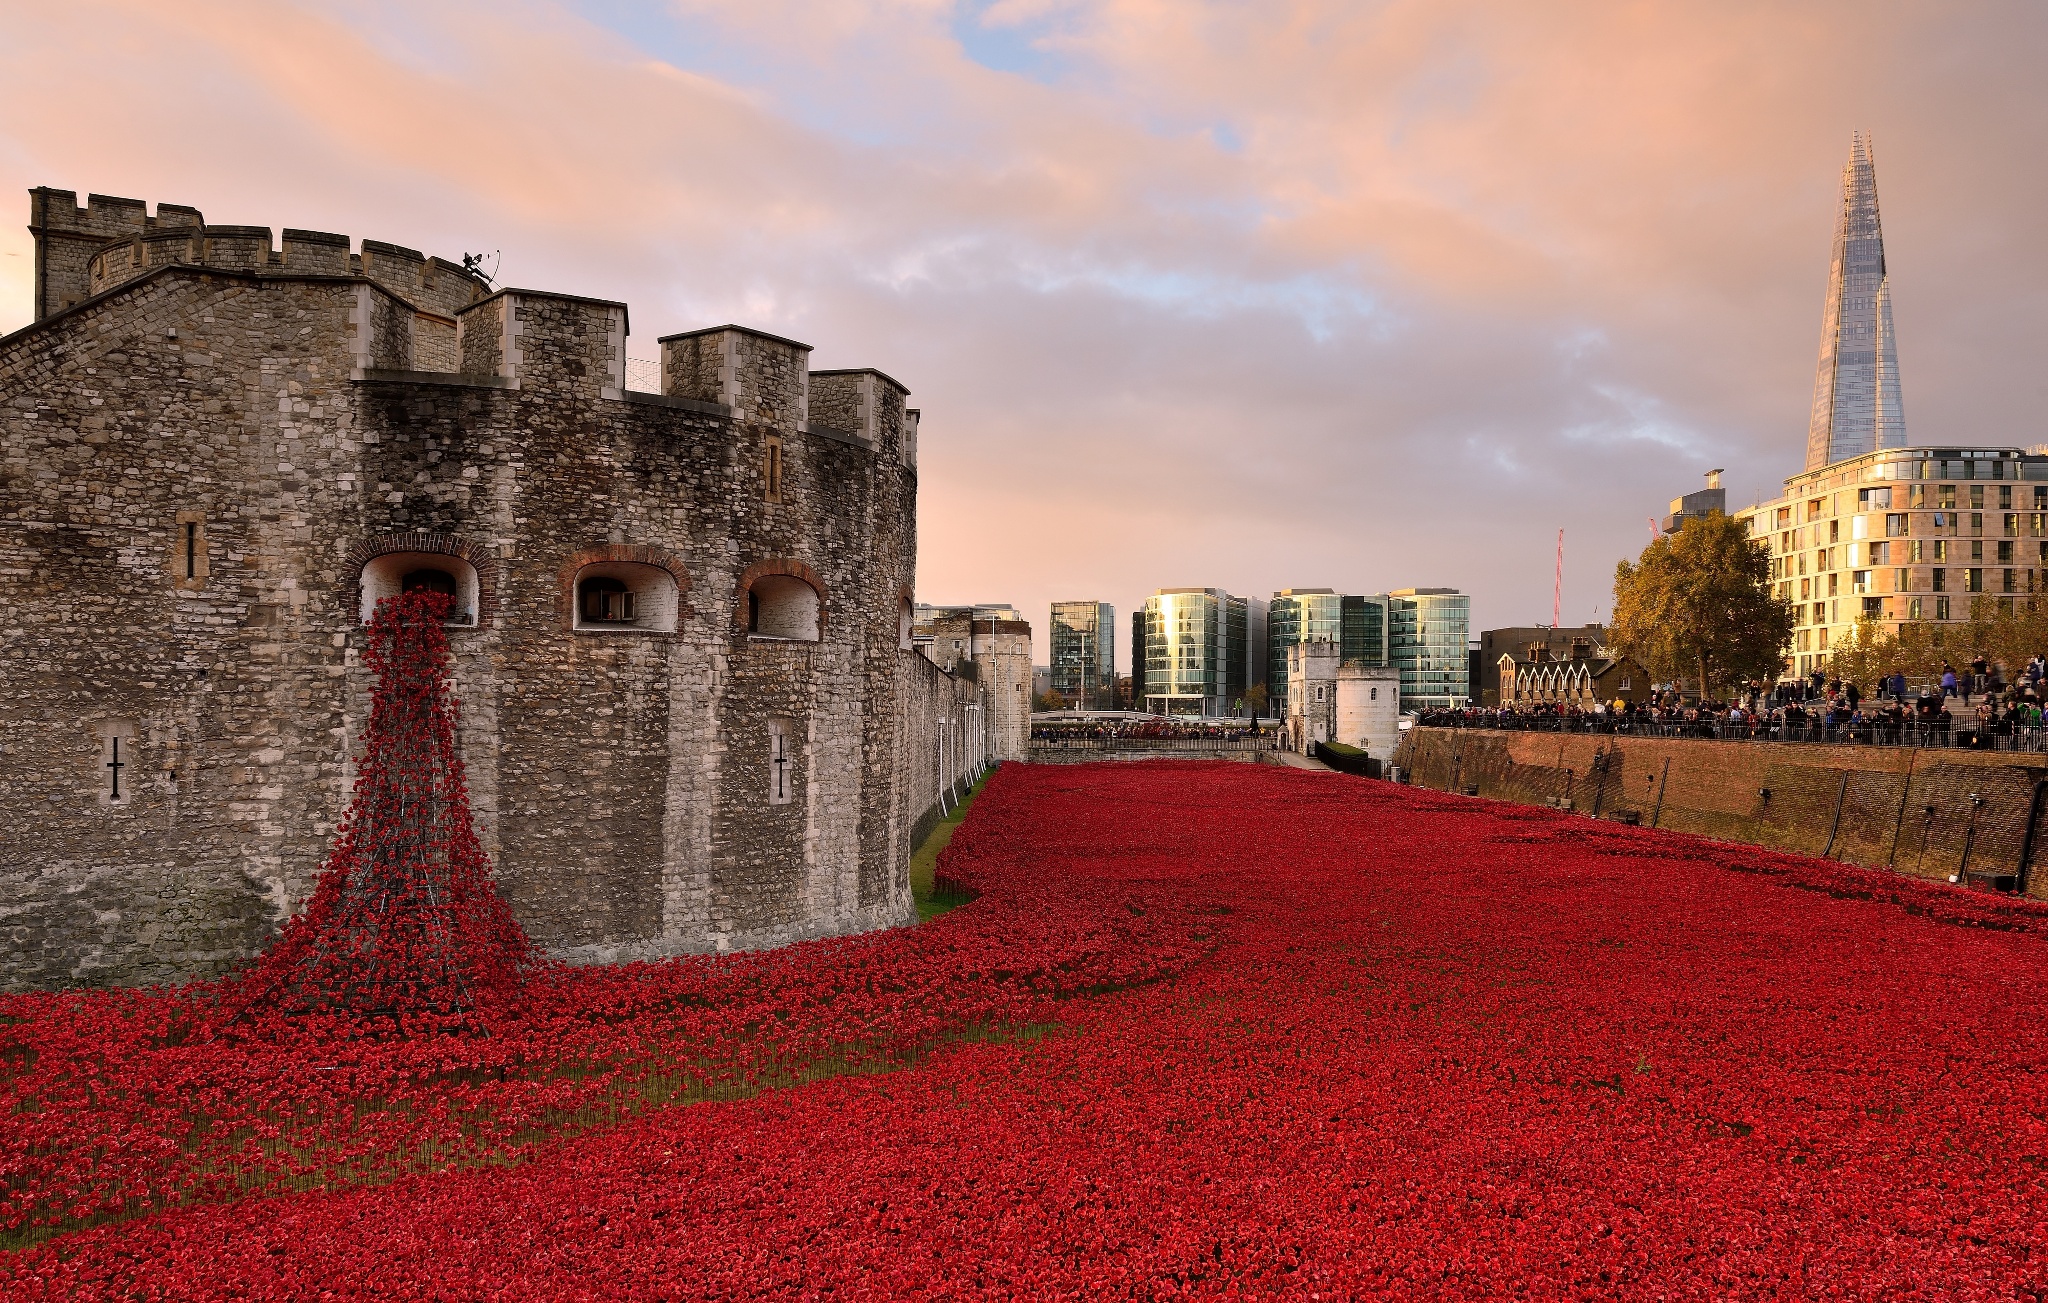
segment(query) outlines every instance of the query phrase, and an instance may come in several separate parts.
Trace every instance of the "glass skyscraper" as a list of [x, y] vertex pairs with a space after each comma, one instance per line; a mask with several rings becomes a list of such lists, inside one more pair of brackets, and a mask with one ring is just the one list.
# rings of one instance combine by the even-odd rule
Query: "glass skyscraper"
[[1114, 610], [1111, 604], [1093, 601], [1052, 602], [1050, 610], [1051, 688], [1073, 706], [1084, 709], [1111, 709], [1115, 708]]
[[1469, 667], [1470, 598], [1450, 588], [1407, 588], [1388, 594], [1390, 656], [1400, 675], [1400, 705], [1403, 712], [1447, 708], [1465, 704], [1470, 698]]
[[1841, 207], [1836, 228], [1805, 463], [1807, 471], [1878, 450], [1906, 446], [1896, 344], [1872, 156], [1867, 135], [1854, 134], [1843, 176]]
[[1276, 714], [1284, 709], [1288, 682], [1287, 661], [1289, 649], [1300, 642], [1326, 641], [1339, 644], [1342, 662], [1380, 668], [1388, 664], [1387, 629], [1387, 599], [1382, 596], [1340, 595], [1329, 589], [1290, 589], [1274, 593], [1269, 607], [1268, 670], [1269, 698]]
[[1254, 609], [1263, 632], [1266, 603], [1233, 596], [1221, 589], [1161, 589], [1147, 600], [1144, 613], [1145, 672], [1141, 695], [1144, 709], [1161, 715], [1224, 716], [1238, 712], [1253, 676], [1254, 652], [1263, 657], [1263, 637], [1255, 650], [1251, 635]]

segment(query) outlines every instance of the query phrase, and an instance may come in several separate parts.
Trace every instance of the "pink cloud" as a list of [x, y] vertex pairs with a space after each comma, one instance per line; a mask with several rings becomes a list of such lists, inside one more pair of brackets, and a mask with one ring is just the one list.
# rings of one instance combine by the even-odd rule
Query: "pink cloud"
[[[1155, 585], [1461, 585], [1489, 625], [1547, 615], [1549, 538], [1570, 524], [1567, 614], [1591, 615], [1616, 557], [1640, 546], [1643, 516], [1720, 464], [1739, 496], [1768, 489], [1800, 451], [1837, 171], [1852, 126], [1876, 131], [1911, 431], [1970, 443], [2039, 440], [2042, 177], [2026, 165], [2048, 117], [2035, 68], [2048, 20], [2022, 5], [1585, 5], [1008, 0], [972, 12], [942, 3], [681, 2], [663, 7], [195, 3], [10, 6], [0, 28], [0, 190], [46, 184], [200, 205], [213, 220], [342, 230], [443, 253], [502, 248], [509, 278], [630, 300], [644, 335], [733, 317], [815, 342], [819, 365], [877, 364], [910, 383], [926, 413], [922, 587], [931, 597], [1017, 600], [1042, 624], [1046, 599], [1100, 595], [1127, 609]], [[26, 319], [26, 239], [18, 225], [0, 235], [0, 328]], [[1030, 54], [1026, 74], [976, 61], [993, 48]]]

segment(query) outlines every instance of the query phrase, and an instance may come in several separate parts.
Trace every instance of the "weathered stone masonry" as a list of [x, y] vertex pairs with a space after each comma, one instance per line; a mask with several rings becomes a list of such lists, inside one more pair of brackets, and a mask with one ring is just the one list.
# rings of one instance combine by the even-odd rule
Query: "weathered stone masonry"
[[758, 946], [909, 921], [909, 838], [941, 781], [928, 714], [958, 711], [966, 682], [932, 683], [904, 633], [914, 577], [917, 417], [902, 386], [877, 371], [809, 372], [807, 346], [733, 325], [664, 338], [662, 393], [627, 392], [625, 304], [486, 285], [453, 264], [394, 246], [311, 232], [206, 226], [198, 211], [33, 191], [37, 322], [0, 342], [0, 912], [5, 987], [161, 982], [216, 972], [257, 950], [305, 897], [346, 797], [352, 742], [368, 711], [362, 621], [377, 597], [421, 581], [453, 589], [456, 686], [474, 803], [507, 896], [538, 941], [576, 961]]

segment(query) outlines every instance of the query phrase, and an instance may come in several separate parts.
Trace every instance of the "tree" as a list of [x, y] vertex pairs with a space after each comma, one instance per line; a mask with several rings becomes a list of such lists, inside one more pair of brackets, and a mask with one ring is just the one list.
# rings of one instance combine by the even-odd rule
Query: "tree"
[[1867, 688], [1878, 688], [1895, 668], [1904, 668], [1907, 662], [1899, 637], [1885, 630], [1876, 619], [1867, 617], [1858, 621], [1847, 638], [1842, 639], [1830, 650], [1827, 666], [1830, 675], [1848, 683], [1856, 683]]
[[1033, 709], [1040, 711], [1060, 711], [1068, 708], [1068, 703], [1064, 695], [1055, 689], [1049, 688], [1034, 700]]
[[1678, 533], [1655, 539], [1634, 563], [1617, 563], [1611, 642], [1619, 652], [1634, 659], [1661, 681], [1693, 677], [1704, 700], [1725, 680], [1774, 679], [1782, 670], [1794, 622], [1792, 604], [1772, 593], [1769, 549], [1729, 516], [1718, 512], [1686, 521]]
[[1250, 687], [1244, 695], [1244, 703], [1248, 711], [1254, 715], [1263, 716], [1270, 714], [1268, 687], [1263, 684], [1257, 684]]

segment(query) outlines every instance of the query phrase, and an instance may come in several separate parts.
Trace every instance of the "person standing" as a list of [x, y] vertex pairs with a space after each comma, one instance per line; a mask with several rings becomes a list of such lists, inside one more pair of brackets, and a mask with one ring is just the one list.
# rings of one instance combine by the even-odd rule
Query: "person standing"
[[1953, 664], [1943, 662], [1940, 682], [1941, 686], [1941, 695], [1944, 701], [1949, 697], [1956, 695], [1958, 686], [1957, 676]]

